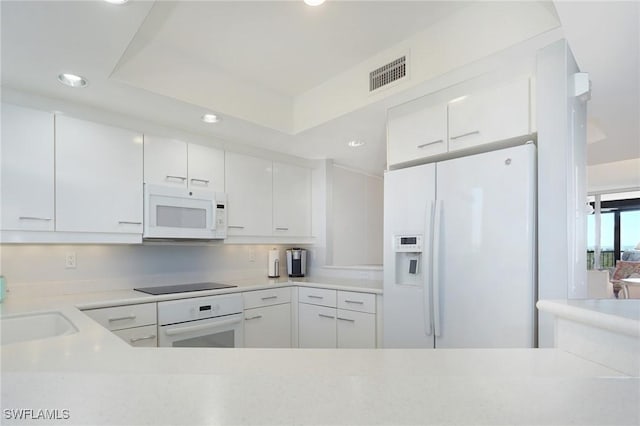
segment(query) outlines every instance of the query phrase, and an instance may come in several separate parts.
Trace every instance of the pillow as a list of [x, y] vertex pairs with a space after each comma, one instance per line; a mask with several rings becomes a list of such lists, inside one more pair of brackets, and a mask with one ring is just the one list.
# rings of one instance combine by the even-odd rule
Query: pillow
[[612, 277], [612, 280], [615, 281], [627, 278], [634, 274], [640, 274], [640, 262], [622, 261], [622, 260], [617, 262], [615, 270]]

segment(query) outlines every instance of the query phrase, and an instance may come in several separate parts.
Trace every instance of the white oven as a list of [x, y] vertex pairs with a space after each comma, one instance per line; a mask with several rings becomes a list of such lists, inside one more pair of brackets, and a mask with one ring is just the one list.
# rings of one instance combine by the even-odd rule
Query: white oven
[[175, 188], [145, 184], [144, 191], [144, 229], [143, 238], [148, 240], [159, 239], [222, 239], [226, 237], [226, 194], [202, 190], [189, 190], [185, 188]]
[[158, 346], [163, 347], [207, 347], [230, 348], [243, 346], [243, 302], [241, 294], [231, 294], [227, 295], [200, 297], [158, 302]]

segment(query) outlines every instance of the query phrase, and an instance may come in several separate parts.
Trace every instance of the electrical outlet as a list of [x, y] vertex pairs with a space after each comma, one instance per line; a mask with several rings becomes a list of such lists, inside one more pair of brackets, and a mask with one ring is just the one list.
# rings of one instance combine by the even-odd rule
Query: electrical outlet
[[249, 249], [249, 262], [255, 262], [256, 260], [256, 255], [255, 248], [252, 246], [250, 246]]
[[76, 261], [76, 253], [74, 252], [69, 252], [66, 254], [65, 261], [65, 268], [68, 269], [76, 269], [77, 264]]

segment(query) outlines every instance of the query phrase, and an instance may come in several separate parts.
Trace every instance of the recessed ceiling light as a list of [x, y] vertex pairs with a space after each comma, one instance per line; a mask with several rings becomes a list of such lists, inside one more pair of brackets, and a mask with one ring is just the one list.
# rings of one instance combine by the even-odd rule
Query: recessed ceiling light
[[347, 145], [350, 147], [354, 148], [363, 146], [365, 143], [365, 142], [357, 140], [351, 140], [353, 141], [349, 141]]
[[127, 3], [130, 0], [104, 0], [107, 2], [112, 4], [116, 4], [119, 5]]
[[212, 123], [216, 123], [220, 121], [221, 119], [217, 115], [209, 113], [202, 115], [201, 119], [203, 122], [211, 124]]
[[62, 83], [68, 86], [76, 88], [80, 88], [88, 86], [88, 81], [83, 77], [78, 75], [67, 73], [63, 73], [58, 76], [58, 80]]
[[326, 1], [324, 0], [304, 0], [304, 3], [310, 6], [318, 6], [324, 3]]

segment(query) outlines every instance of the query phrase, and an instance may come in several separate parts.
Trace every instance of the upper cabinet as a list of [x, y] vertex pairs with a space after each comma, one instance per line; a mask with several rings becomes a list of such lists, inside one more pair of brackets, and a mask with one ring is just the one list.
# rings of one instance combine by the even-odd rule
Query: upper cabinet
[[224, 152], [220, 150], [173, 139], [144, 135], [144, 182], [168, 186], [210, 190], [216, 192], [224, 192], [224, 170], [225, 166]]
[[449, 151], [454, 151], [503, 140], [530, 133], [530, 94], [528, 78], [520, 78], [501, 85], [485, 89], [462, 97], [449, 103]]
[[230, 152], [225, 152], [225, 181], [228, 204], [227, 235], [232, 236], [272, 236], [272, 178], [272, 161], [264, 159]]
[[398, 164], [420, 158], [439, 154], [447, 152], [447, 103], [439, 103], [431, 105], [428, 97], [423, 97], [414, 101], [404, 104], [388, 111], [388, 138], [390, 142], [388, 146], [388, 164]]
[[311, 169], [281, 163], [273, 162], [273, 232], [275, 236], [311, 236]]
[[242, 154], [226, 152], [225, 174], [226, 190], [228, 198], [228, 236], [285, 237], [311, 237], [311, 170], [307, 168], [276, 162]]
[[[425, 96], [388, 110], [387, 133], [388, 166], [392, 166], [404, 163], [416, 162], [431, 157], [473, 148], [492, 143], [530, 134], [535, 131], [532, 122], [532, 103], [529, 76], [523, 76], [502, 83], [472, 91], [462, 96], [452, 96], [448, 99], [441, 93]], [[460, 89], [453, 87], [450, 92], [460, 95]]]
[[1, 132], [1, 196], [1, 229], [15, 231], [54, 231], [54, 114], [2, 103]]
[[56, 194], [56, 231], [133, 234], [142, 235], [143, 200], [142, 173], [143, 160], [142, 134], [119, 128], [63, 116], [57, 116], [55, 132], [56, 138], [55, 160]]
[[224, 168], [225, 160], [224, 151], [199, 145], [192, 144], [188, 144], [187, 148], [188, 156], [188, 179], [190, 188], [201, 188], [211, 190], [217, 192], [224, 192], [225, 186], [224, 182], [225, 176]]

